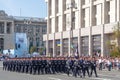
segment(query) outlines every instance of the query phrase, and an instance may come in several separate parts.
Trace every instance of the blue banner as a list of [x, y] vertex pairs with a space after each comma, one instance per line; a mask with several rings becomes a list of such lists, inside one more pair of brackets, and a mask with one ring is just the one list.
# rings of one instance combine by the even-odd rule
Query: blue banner
[[28, 51], [27, 37], [26, 33], [16, 33], [15, 36], [15, 56], [22, 57], [27, 55]]

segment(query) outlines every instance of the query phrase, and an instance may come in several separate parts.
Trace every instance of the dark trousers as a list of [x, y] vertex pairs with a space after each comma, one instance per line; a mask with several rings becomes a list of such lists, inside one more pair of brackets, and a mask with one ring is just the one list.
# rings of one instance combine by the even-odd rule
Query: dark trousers
[[77, 77], [78, 72], [78, 68], [76, 67], [74, 67], [73, 72], [73, 76]]
[[108, 65], [108, 71], [111, 71], [112, 65]]
[[67, 75], [69, 76], [70, 72], [70, 67], [67, 67], [66, 70]]
[[91, 72], [90, 76], [92, 76], [93, 71], [94, 71], [96, 78], [97, 76], [97, 74], [96, 67], [91, 67]]
[[100, 63], [99, 66], [99, 70], [102, 70], [102, 63]]
[[85, 78], [86, 75], [86, 71], [89, 77], [90, 76], [89, 73], [89, 69], [90, 68], [86, 67], [83, 69], [83, 75]]

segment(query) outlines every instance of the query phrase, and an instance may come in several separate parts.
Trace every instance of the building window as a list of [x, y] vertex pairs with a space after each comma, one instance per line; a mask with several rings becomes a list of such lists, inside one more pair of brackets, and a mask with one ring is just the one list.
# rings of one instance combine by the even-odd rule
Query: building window
[[2, 33], [4, 33], [4, 23], [2, 22], [0, 22], [0, 33], [4, 34]]
[[101, 51], [101, 36], [99, 35], [95, 35], [93, 36], [92, 37], [93, 48], [93, 52], [94, 54], [102, 52]]
[[67, 56], [68, 54], [68, 39], [63, 39], [63, 56]]
[[109, 15], [110, 9], [110, 2], [108, 0], [106, 3], [107, 8], [106, 6], [106, 15], [107, 13], [106, 18], [106, 23], [110, 23], [110, 13]]
[[11, 23], [7, 23], [7, 33], [10, 34], [11, 32]]
[[84, 56], [88, 56], [89, 48], [89, 37], [87, 36], [83, 37], [81, 37], [81, 41], [82, 47], [81, 52], [83, 53], [80, 55]]
[[74, 37], [72, 41], [73, 49], [73, 53], [75, 53], [78, 46], [78, 38], [76, 37]]
[[46, 27], [43, 27], [42, 29], [42, 33], [45, 34], [46, 34]]
[[3, 50], [4, 48], [4, 39], [2, 38], [0, 38], [0, 50]]
[[61, 44], [60, 40], [56, 40], [56, 46], [55, 44], [56, 52], [56, 56], [59, 56], [60, 54], [60, 48]]

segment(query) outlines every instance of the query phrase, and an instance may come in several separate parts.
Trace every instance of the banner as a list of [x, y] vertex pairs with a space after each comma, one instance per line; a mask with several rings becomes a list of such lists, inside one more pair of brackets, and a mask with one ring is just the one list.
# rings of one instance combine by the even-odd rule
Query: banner
[[16, 33], [15, 36], [15, 56], [22, 57], [22, 56], [26, 56], [28, 52], [28, 46], [27, 42], [28, 44], [27, 37], [26, 33]]

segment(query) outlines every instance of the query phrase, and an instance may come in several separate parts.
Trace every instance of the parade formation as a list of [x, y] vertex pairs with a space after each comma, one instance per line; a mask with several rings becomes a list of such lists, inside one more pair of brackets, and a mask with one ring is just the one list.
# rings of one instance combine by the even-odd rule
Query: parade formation
[[[95, 77], [98, 77], [97, 71], [98, 69], [101, 70], [107, 68], [110, 72], [112, 68], [120, 70], [120, 60], [119, 58], [115, 59], [109, 58], [107, 59], [99, 57], [81, 57], [77, 58], [71, 57], [64, 58], [64, 57], [51, 58], [45, 57], [33, 57], [31, 58], [16, 58], [4, 60], [3, 65], [3, 70], [6, 71], [10, 71], [22, 73], [33, 74], [33, 75], [38, 74], [58, 74], [56, 73], [67, 74], [69, 76], [71, 75], [75, 77], [78, 77], [85, 78], [86, 76], [91, 77], [94, 75]], [[94, 74], [93, 73], [94, 71]]]
[[[95, 76], [98, 77], [97, 75], [96, 68], [96, 62], [95, 58], [91, 58], [93, 59], [91, 60], [86, 57], [86, 58], [81, 59], [83, 58], [76, 59], [78, 58], [28, 58], [24, 59], [26, 58], [22, 59], [10, 59], [3, 62], [3, 70], [12, 71], [24, 73], [35, 74], [50, 74], [65, 73], [69, 76], [69, 74], [71, 74], [76, 77], [78, 76], [83, 77], [87, 76], [86, 75], [86, 70], [87, 72], [89, 77], [93, 76], [92, 75], [93, 70], [95, 72]], [[91, 72], [89, 72], [90, 70], [91, 68]]]

